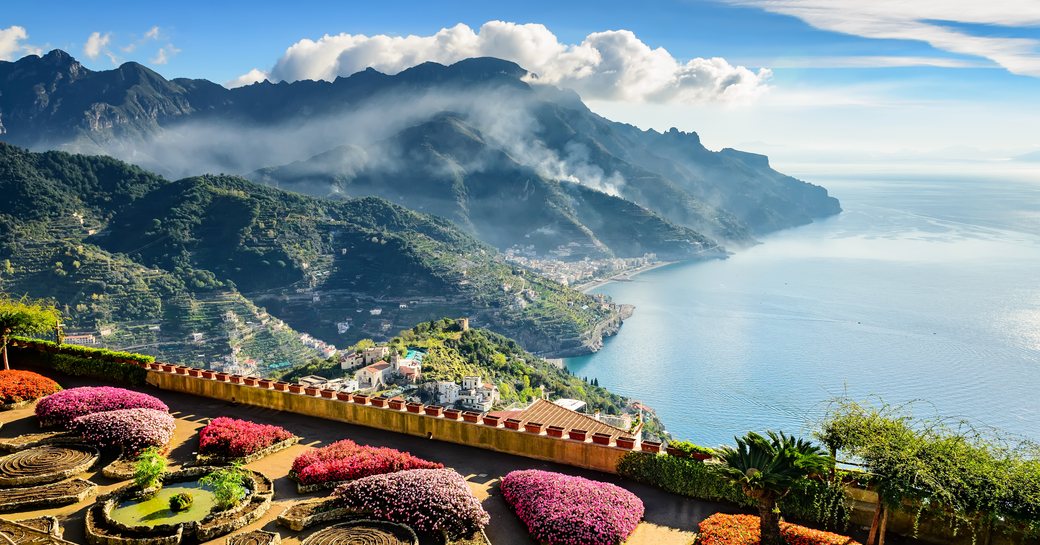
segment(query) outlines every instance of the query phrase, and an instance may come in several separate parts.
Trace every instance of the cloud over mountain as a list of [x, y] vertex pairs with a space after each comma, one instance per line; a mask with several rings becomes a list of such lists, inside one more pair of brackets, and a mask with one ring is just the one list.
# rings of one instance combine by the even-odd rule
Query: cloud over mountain
[[39, 54], [39, 48], [23, 43], [28, 37], [27, 30], [21, 26], [13, 25], [7, 28], [0, 28], [0, 60], [9, 60], [25, 54]]
[[537, 75], [536, 81], [574, 89], [585, 98], [642, 102], [679, 102], [694, 103], [716, 101], [734, 102], [752, 99], [767, 89], [766, 81], [771, 75], [768, 69], [753, 70], [732, 64], [721, 58], [679, 60], [662, 47], [652, 48], [628, 30], [612, 30], [588, 34], [580, 44], [563, 44], [545, 25], [490, 21], [475, 31], [467, 25], [459, 24], [426, 36], [401, 36], [348, 34], [326, 35], [317, 40], [303, 39], [290, 46], [267, 74], [256, 69], [230, 82], [228, 86], [236, 86], [267, 78], [275, 81], [311, 79], [331, 80], [370, 68], [392, 74], [426, 61], [450, 64], [470, 57], [497, 57], [515, 62]]

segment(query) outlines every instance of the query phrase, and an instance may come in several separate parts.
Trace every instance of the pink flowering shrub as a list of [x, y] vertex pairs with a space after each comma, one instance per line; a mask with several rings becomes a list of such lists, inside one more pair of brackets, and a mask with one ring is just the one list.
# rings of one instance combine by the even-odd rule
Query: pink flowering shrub
[[500, 487], [504, 497], [527, 527], [535, 541], [551, 545], [616, 545], [622, 543], [635, 529], [644, 513], [644, 506], [641, 500], [630, 492], [612, 484], [556, 473], [536, 470], [512, 471], [502, 479]]
[[259, 424], [249, 421], [223, 417], [219, 417], [214, 419], [199, 432], [199, 450], [200, 454], [233, 458], [245, 457], [275, 444], [293, 437], [291, 433], [279, 426]]
[[142, 408], [168, 412], [168, 407], [158, 399], [149, 395], [124, 389], [104, 386], [106, 387], [81, 387], [64, 390], [48, 396], [39, 401], [34, 412], [41, 426], [60, 426], [70, 429], [74, 421], [78, 417], [90, 414], [121, 409]]
[[78, 417], [74, 421], [73, 430], [78, 432], [90, 443], [103, 447], [119, 447], [127, 454], [135, 454], [148, 447], [162, 447], [171, 441], [175, 426], [175, 420], [168, 412], [149, 408], [130, 408], [94, 413]]
[[439, 469], [444, 467], [442, 464], [428, 461], [414, 456], [408, 453], [385, 447], [376, 447], [360, 445], [350, 440], [342, 440], [324, 447], [303, 453], [294, 460], [290, 474], [298, 482], [305, 485], [350, 480], [369, 476], [414, 469]]
[[376, 518], [409, 526], [418, 532], [429, 534], [444, 532], [452, 539], [467, 536], [487, 525], [491, 518], [476, 497], [471, 493], [465, 479], [452, 469], [418, 469], [367, 477], [341, 485], [332, 493], [341, 506], [368, 513]]

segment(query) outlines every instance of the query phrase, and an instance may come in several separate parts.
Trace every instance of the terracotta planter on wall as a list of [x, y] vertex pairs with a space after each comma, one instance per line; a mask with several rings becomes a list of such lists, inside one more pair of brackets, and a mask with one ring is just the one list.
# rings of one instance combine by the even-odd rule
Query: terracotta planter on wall
[[545, 429], [548, 436], [556, 438], [561, 438], [564, 436], [565, 428], [558, 426], [549, 426]]
[[242, 384], [244, 379], [244, 376], [235, 374], [230, 376], [229, 381], [234, 384]]
[[643, 452], [658, 453], [661, 451], [661, 443], [652, 441], [643, 441], [641, 444], [641, 449]]
[[312, 396], [317, 396], [319, 393], [319, 388], [315, 387], [305, 387], [304, 389], [305, 395]]
[[163, 366], [162, 364], [157, 362], [154, 362], [148, 365], [151, 370], [161, 371], [163, 370]]
[[443, 412], [443, 407], [435, 405], [425, 406], [424, 410], [426, 415], [434, 417], [438, 417], [442, 416]]
[[399, 398], [389, 399], [388, 404], [389, 408], [393, 410], [403, 410], [405, 405], [405, 401]]
[[248, 386], [254, 386], [254, 387], [258, 385], [259, 379], [256, 377], [245, 377], [244, 380], [244, 384]]
[[488, 426], [495, 427], [499, 427], [500, 422], [501, 418], [496, 416], [485, 415], [483, 418], [483, 424]]
[[353, 394], [349, 392], [336, 392], [336, 399], [340, 401], [348, 402], [352, 401]]
[[384, 408], [388, 406], [388, 400], [383, 396], [378, 396], [371, 399], [371, 405], [375, 407]]
[[298, 384], [289, 384], [288, 389], [289, 387], [289, 392], [296, 394], [300, 394], [303, 393], [303, 386]]
[[225, 382], [229, 379], [230, 375], [228, 373], [222, 372], [216, 372], [214, 376], [214, 379], [218, 381]]
[[274, 389], [277, 391], [281, 391], [283, 392], [288, 390], [289, 384], [289, 383], [281, 381], [278, 381], [273, 384]]
[[543, 425], [540, 423], [533, 422], [529, 422], [524, 425], [525, 431], [529, 433], [538, 434], [542, 433]]
[[574, 429], [569, 430], [569, 437], [570, 439], [583, 442], [586, 441], [588, 432], [586, 430]]
[[329, 399], [333, 399], [336, 394], [336, 390], [322, 389], [320, 392], [321, 397]]
[[477, 423], [481, 421], [481, 413], [470, 411], [466, 411], [462, 413], [464, 421], [472, 423]]
[[421, 414], [424, 405], [421, 403], [407, 403], [406, 407], [408, 412], [416, 414]]
[[632, 450], [635, 446], [635, 439], [630, 437], [618, 437], [616, 440], [616, 446], [619, 448]]
[[611, 440], [611, 435], [603, 433], [596, 433], [592, 435], [593, 443], [600, 445], [609, 445]]
[[513, 418], [509, 418], [505, 420], [505, 428], [512, 430], [519, 430], [521, 425], [521, 420]]
[[179, 366], [179, 365], [174, 368], [175, 373], [181, 375], [186, 375], [188, 370], [188, 368], [184, 366]]
[[689, 457], [687, 453], [679, 449], [674, 448], [669, 445], [666, 449], [666, 453], [671, 456], [679, 458], [687, 458]]
[[259, 379], [257, 382], [257, 386], [264, 389], [269, 389], [273, 386], [274, 381], [270, 379]]
[[202, 373], [202, 378], [211, 380], [213, 379], [215, 374], [213, 371], [209, 370], [203, 370]]
[[452, 420], [459, 420], [462, 415], [462, 411], [457, 409], [444, 409], [443, 415], [445, 419]]
[[202, 372], [201, 369], [193, 368], [188, 368], [187, 372], [189, 376], [197, 378], [201, 377]]
[[362, 394], [354, 394], [353, 397], [352, 402], [356, 404], [363, 405], [367, 405], [369, 400], [369, 396]]

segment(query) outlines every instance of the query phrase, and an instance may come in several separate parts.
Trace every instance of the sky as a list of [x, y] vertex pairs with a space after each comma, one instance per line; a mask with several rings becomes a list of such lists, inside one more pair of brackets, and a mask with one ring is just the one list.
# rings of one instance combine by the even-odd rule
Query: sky
[[943, 163], [961, 169], [1014, 165], [1019, 169], [1040, 168], [1040, 164], [1006, 161], [1040, 149], [1040, 0], [870, 0], [706, 0], [569, 2], [532, 0], [521, 2], [443, 1], [317, 2], [298, 0], [288, 5], [256, 1], [150, 3], [138, 2], [55, 2], [42, 9], [37, 1], [5, 0], [0, 19], [0, 60], [10, 60], [60, 47], [94, 70], [108, 69], [130, 60], [145, 64], [167, 77], [205, 78], [231, 86], [262, 80], [330, 79], [372, 66], [390, 74], [426, 60], [448, 63], [471, 56], [497, 56], [514, 60], [537, 75], [537, 82], [575, 89], [595, 112], [644, 128], [697, 131], [709, 148], [733, 147], [769, 154], [777, 165], [822, 172], [843, 167], [884, 169], [887, 165]]

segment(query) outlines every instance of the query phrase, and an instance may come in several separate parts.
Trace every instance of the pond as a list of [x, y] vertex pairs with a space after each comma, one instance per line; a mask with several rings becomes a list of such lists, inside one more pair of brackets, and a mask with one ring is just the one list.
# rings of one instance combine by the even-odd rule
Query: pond
[[[157, 494], [143, 501], [135, 500], [126, 501], [113, 508], [110, 514], [111, 519], [127, 526], [151, 526], [199, 521], [205, 518], [215, 506], [215, 499], [212, 491], [202, 486], [196, 480], [165, 485]], [[184, 491], [193, 497], [192, 506], [186, 510], [175, 512], [169, 509], [169, 497]]]

